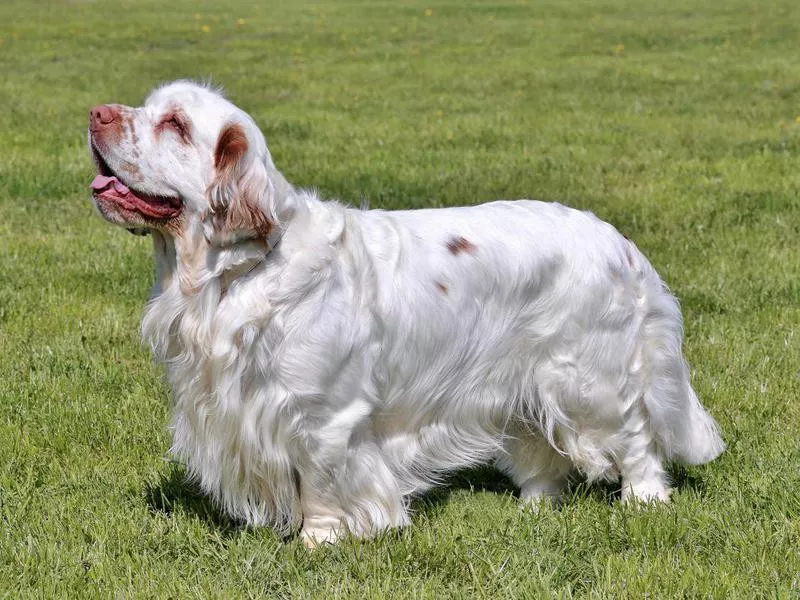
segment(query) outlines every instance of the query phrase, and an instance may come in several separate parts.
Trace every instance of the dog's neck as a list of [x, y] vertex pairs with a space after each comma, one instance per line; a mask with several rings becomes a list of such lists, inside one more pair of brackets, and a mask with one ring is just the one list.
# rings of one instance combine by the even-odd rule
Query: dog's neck
[[215, 315], [220, 304], [234, 282], [245, 279], [266, 263], [283, 243], [285, 237], [291, 238], [291, 247], [304, 246], [306, 236], [311, 235], [314, 240], [325, 239], [333, 245], [342, 237], [345, 225], [345, 212], [339, 203], [322, 201], [314, 192], [296, 190], [278, 173], [275, 185], [276, 197], [275, 214], [278, 218], [268, 236], [244, 240], [223, 248], [212, 247], [205, 239], [201, 224], [186, 222], [179, 233], [153, 232], [157, 279], [143, 323], [143, 333], [158, 358], [168, 359], [187, 350], [175, 336], [186, 319], [195, 327], [211, 335]]

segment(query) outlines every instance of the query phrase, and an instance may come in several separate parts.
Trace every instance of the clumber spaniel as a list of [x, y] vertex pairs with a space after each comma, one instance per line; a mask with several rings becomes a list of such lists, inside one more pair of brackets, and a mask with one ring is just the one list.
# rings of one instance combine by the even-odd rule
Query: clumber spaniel
[[299, 527], [307, 545], [336, 540], [347, 532], [361, 537], [409, 523], [408, 499], [453, 470], [493, 460], [520, 487], [522, 500], [535, 502], [559, 495], [574, 469], [592, 480], [622, 478], [622, 499], [667, 500], [670, 495], [663, 463], [672, 459], [695, 465], [714, 459], [724, 448], [716, 424], [693, 393], [682, 351], [682, 319], [678, 304], [637, 246], [591, 214], [537, 201], [496, 202], [472, 207], [405, 211], [357, 210], [292, 187], [275, 167], [262, 134], [251, 117], [209, 88], [181, 80], [153, 91], [141, 108], [105, 104], [91, 110], [89, 143], [99, 173], [92, 184], [94, 202], [105, 219], [128, 229], [152, 231], [158, 278], [141, 329], [165, 370], [174, 394], [174, 452], [185, 460], [193, 477], [235, 518], [252, 525], [270, 525], [285, 533]]

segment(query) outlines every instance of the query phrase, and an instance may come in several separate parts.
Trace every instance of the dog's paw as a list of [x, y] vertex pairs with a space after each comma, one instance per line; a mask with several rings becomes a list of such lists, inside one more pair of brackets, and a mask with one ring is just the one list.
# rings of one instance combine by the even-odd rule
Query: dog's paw
[[635, 502], [644, 503], [658, 502], [669, 503], [673, 490], [665, 486], [659, 482], [645, 482], [635, 485], [630, 485], [622, 489], [622, 502], [630, 504]]
[[304, 545], [310, 550], [314, 550], [325, 544], [334, 544], [339, 540], [341, 536], [339, 528], [327, 526], [328, 527], [303, 527], [301, 531], [301, 538]]

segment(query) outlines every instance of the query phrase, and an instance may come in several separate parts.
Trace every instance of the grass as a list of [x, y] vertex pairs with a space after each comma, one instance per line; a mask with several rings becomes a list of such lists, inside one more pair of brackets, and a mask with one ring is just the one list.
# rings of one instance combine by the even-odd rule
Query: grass
[[[0, 595], [11, 597], [615, 597], [797, 597], [800, 593], [800, 249], [800, 61], [800, 5], [792, 0], [715, 2], [690, 0], [512, 1], [467, 5], [457, 1], [347, 2], [31, 1], [5, 0], [0, 6], [0, 553]], [[138, 339], [138, 321], [153, 278], [149, 242], [108, 226], [94, 213], [87, 190], [94, 173], [84, 141], [88, 109], [104, 101], [138, 105], [153, 84], [179, 77], [212, 78], [261, 123], [279, 168], [296, 184], [316, 187], [326, 196], [387, 208], [455, 205], [499, 198], [537, 197], [592, 210], [636, 241], [681, 299], [686, 319], [686, 349], [697, 390], [724, 429], [729, 451], [708, 467], [672, 469], [677, 489], [672, 504], [644, 510], [617, 505], [613, 488], [589, 487], [577, 480], [561, 510], [519, 511], [508, 483], [488, 468], [455, 475], [450, 485], [416, 501], [412, 528], [367, 543], [352, 540], [309, 554], [296, 539], [282, 540], [271, 531], [239, 528], [217, 512], [169, 458], [168, 392]]]

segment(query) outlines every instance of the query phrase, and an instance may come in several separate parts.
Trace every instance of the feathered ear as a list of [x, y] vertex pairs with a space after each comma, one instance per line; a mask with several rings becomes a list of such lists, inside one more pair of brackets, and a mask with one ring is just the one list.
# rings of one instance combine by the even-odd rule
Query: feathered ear
[[271, 185], [264, 165], [252, 152], [243, 125], [236, 123], [225, 126], [220, 134], [216, 146], [214, 158], [215, 177], [208, 189], [209, 211], [203, 216], [203, 228], [206, 239], [213, 247], [225, 247], [249, 239], [267, 238], [272, 228], [268, 200], [271, 193]]

